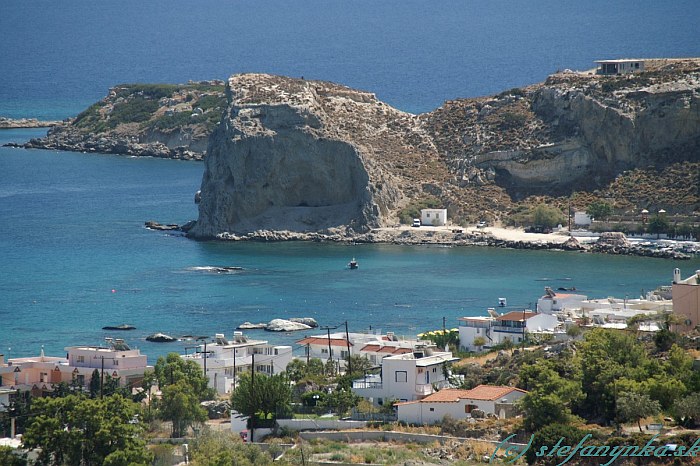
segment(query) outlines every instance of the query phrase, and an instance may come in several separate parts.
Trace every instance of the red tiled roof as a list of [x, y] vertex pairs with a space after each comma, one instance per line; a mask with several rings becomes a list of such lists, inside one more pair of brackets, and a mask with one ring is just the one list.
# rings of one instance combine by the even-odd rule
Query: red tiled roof
[[[321, 345], [328, 346], [329, 342], [329, 338], [315, 337], [308, 337], [303, 339], [296, 342], [297, 344], [302, 345]], [[330, 346], [338, 346], [347, 347], [348, 345], [348, 341], [344, 339], [330, 338]], [[351, 342], [349, 345], [354, 346]]]
[[419, 401], [424, 402], [456, 402], [462, 399], [466, 399], [490, 401], [497, 400], [514, 391], [527, 393], [523, 390], [512, 387], [504, 386], [480, 385], [471, 390], [453, 389], [443, 389]]
[[516, 311], [512, 311], [508, 313], [500, 316], [495, 320], [500, 321], [521, 321], [529, 319], [537, 315], [537, 313], [532, 312]]

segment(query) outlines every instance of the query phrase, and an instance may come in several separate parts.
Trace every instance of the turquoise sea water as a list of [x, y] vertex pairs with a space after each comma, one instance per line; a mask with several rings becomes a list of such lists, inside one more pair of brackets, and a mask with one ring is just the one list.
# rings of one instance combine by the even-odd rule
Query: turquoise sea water
[[[60, 354], [66, 345], [101, 343], [104, 325], [130, 323], [139, 329], [122, 335], [153, 358], [170, 350], [182, 350], [185, 343], [157, 346], [142, 339], [151, 332], [204, 335], [231, 331], [243, 321], [266, 321], [274, 317], [313, 316], [326, 326], [348, 321], [353, 332], [371, 326], [407, 335], [441, 326], [443, 316], [452, 327], [459, 316], [479, 314], [505, 296], [513, 306], [533, 304], [545, 286], [574, 286], [593, 297], [638, 295], [642, 290], [669, 283], [673, 267], [680, 266], [685, 274], [700, 267], [700, 261], [685, 262], [553, 252], [528, 252], [479, 248], [406, 247], [382, 245], [200, 243], [143, 228], [145, 220], [180, 223], [197, 217], [193, 196], [201, 181], [202, 163], [0, 148], [0, 352], [10, 357], [36, 355], [44, 344], [47, 354]], [[429, 111], [448, 99], [488, 94], [539, 81], [558, 68], [588, 69], [595, 59], [623, 57], [700, 56], [700, 37], [697, 32], [698, 0], [653, 1], [451, 0], [428, 3], [418, 0], [275, 0], [247, 1], [123, 0], [118, 2], [7, 0], [0, 3], [0, 116], [58, 118], [70, 117], [105, 95], [107, 88], [123, 82], [178, 82], [225, 77], [234, 72], [267, 72], [335, 81], [371, 91], [399, 109], [416, 112]], [[39, 136], [43, 130], [0, 130], [0, 144]], [[240, 273], [213, 276], [190, 268], [227, 265], [244, 267]], [[251, 332], [254, 336], [289, 343], [303, 336]], [[344, 269], [353, 255], [361, 263], [358, 271]]]
[[[323, 325], [337, 325], [347, 320], [352, 332], [374, 327], [406, 335], [441, 327], [443, 315], [451, 327], [459, 316], [483, 314], [486, 307], [496, 306], [498, 296], [508, 298], [510, 305], [528, 306], [540, 296], [544, 286], [574, 286], [593, 297], [639, 295], [642, 290], [669, 283], [674, 266], [688, 272], [700, 268], [700, 261], [678, 262], [654, 259], [557, 252], [520, 251], [474, 247], [457, 248], [296, 243], [234, 243], [194, 242], [182, 237], [144, 229], [143, 221], [182, 222], [197, 216], [192, 194], [197, 190], [203, 166], [195, 162], [0, 148], [0, 327], [0, 352], [13, 356], [37, 354], [42, 344], [50, 354], [60, 354], [66, 345], [97, 344], [112, 333], [101, 331], [102, 326], [129, 322], [139, 329], [122, 335], [153, 358], [171, 350], [182, 351], [185, 343], [162, 345], [145, 343], [144, 336], [159, 331], [175, 335], [212, 335], [221, 331], [229, 335], [243, 321], [267, 321], [276, 317], [313, 316]], [[241, 266], [244, 270], [230, 274], [211, 274], [191, 269], [206, 266]], [[273, 334], [257, 331], [254, 336], [291, 344], [304, 335]], [[38, 130], [0, 131], [0, 141], [29, 137]], [[345, 265], [354, 256], [361, 263], [358, 270], [348, 270]]]

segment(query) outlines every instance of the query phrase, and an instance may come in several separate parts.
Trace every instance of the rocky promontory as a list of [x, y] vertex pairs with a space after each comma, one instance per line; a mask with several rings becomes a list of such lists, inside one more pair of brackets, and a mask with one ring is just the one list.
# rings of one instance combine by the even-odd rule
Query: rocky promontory
[[[390, 107], [370, 93], [332, 83], [258, 74], [235, 75], [228, 80], [229, 100], [223, 120], [210, 139], [201, 189], [199, 219], [189, 235], [195, 238], [237, 239], [258, 232], [287, 232], [356, 238], [372, 230], [400, 223], [428, 205], [446, 208], [454, 224], [481, 218], [500, 220], [535, 202], [550, 202], [532, 195], [560, 195], [586, 208], [588, 199], [575, 191], [596, 191], [596, 196], [608, 197], [604, 191], [614, 184], [628, 186], [640, 171], [652, 169], [660, 185], [671, 183], [679, 189], [663, 196], [642, 186], [616, 202], [640, 210], [664, 202], [676, 211], [689, 213], [698, 209], [698, 172], [700, 168], [700, 60], [648, 60], [648, 72], [625, 76], [600, 76], [592, 72], [569, 72], [552, 75], [545, 83], [507, 91], [493, 97], [450, 101], [433, 112], [417, 116]], [[680, 172], [688, 173], [681, 183], [665, 179]]]
[[74, 119], [53, 127], [44, 138], [32, 139], [21, 147], [84, 152], [89, 152], [193, 160], [201, 160], [206, 152], [209, 136], [220, 120], [222, 110], [226, 105], [223, 81], [202, 81], [179, 85], [161, 84], [127, 84], [116, 86], [110, 90], [107, 97], [88, 108]]

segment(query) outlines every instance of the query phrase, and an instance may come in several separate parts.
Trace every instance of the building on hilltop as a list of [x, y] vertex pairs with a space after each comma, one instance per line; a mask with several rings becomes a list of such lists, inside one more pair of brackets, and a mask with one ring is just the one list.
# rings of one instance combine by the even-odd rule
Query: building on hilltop
[[640, 59], [613, 59], [611, 60], [598, 60], [594, 62], [598, 64], [597, 74], [604, 75], [618, 75], [643, 72], [645, 65], [645, 61]]
[[234, 386], [240, 373], [251, 371], [254, 363], [256, 372], [268, 375], [274, 375], [285, 371], [287, 366], [292, 359], [292, 346], [271, 345], [267, 341], [250, 339], [240, 331], [235, 331], [231, 341], [227, 340], [223, 334], [216, 334], [214, 342], [201, 344], [196, 347], [195, 353], [183, 355], [184, 359], [194, 361], [201, 366], [209, 380], [209, 386], [213, 388], [221, 395], [230, 393]]
[[696, 270], [695, 274], [685, 279], [681, 279], [681, 271], [677, 267], [674, 271], [672, 289], [673, 312], [681, 318], [682, 322], [676, 326], [676, 331], [688, 332], [698, 328], [700, 325], [700, 270]]
[[496, 416], [503, 419], [513, 417], [518, 413], [515, 402], [525, 396], [527, 392], [518, 388], [503, 386], [480, 385], [471, 390], [453, 389], [445, 389], [437, 392], [420, 400], [396, 403], [398, 420], [411, 424], [426, 425], [439, 423], [447, 414], [456, 419], [464, 419], [472, 417], [472, 412], [479, 409], [485, 415]]

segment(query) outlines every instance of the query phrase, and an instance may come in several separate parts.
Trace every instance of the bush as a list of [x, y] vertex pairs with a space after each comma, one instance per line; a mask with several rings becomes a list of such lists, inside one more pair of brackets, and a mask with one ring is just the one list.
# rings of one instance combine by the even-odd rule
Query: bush
[[120, 124], [124, 123], [143, 122], [149, 120], [155, 111], [160, 107], [156, 100], [149, 100], [142, 97], [136, 97], [125, 102], [115, 105], [109, 117], [108, 122], [109, 126], [113, 128]]

